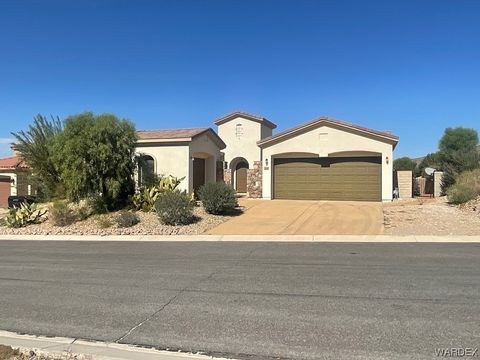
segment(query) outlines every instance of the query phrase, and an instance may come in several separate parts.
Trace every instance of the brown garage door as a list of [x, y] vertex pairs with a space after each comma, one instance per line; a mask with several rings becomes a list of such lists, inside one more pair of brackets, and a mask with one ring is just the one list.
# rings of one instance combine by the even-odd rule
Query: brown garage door
[[344, 158], [316, 158], [274, 159], [274, 199], [321, 200], [342, 200], [365, 201], [381, 201], [381, 157], [348, 157]]
[[4, 207], [8, 206], [8, 198], [10, 195], [10, 187], [11, 189], [10, 177], [6, 176], [0, 176], [0, 207]]

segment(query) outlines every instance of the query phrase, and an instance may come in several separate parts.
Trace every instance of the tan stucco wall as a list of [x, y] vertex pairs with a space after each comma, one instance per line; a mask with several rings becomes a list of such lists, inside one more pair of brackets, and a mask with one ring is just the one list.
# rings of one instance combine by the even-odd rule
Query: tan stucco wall
[[[355, 133], [328, 126], [321, 126], [309, 131], [278, 143], [263, 148], [263, 199], [272, 199], [273, 167], [273, 160], [277, 155], [281, 154], [285, 157], [290, 157], [290, 153], [297, 153], [296, 156], [301, 157], [306, 155], [324, 157], [329, 156], [354, 156], [357, 152], [359, 157], [366, 154], [377, 153], [382, 155], [382, 199], [389, 202], [392, 198], [393, 174], [392, 162], [393, 148], [392, 144]], [[265, 159], [268, 159], [268, 168], [266, 165]], [[385, 162], [388, 156], [388, 164]]]
[[150, 143], [148, 144], [137, 144], [136, 153], [139, 154], [149, 155], [153, 157], [155, 165], [155, 173], [161, 175], [172, 175], [178, 177], [186, 177], [179, 186], [179, 190], [190, 190], [188, 186], [189, 166], [190, 159], [189, 154], [189, 148], [188, 143], [180, 144], [170, 144]]
[[396, 181], [399, 192], [399, 198], [401, 199], [412, 198], [413, 180], [412, 171], [408, 171], [407, 170], [403, 171], [396, 171], [396, 177], [397, 177]]
[[[254, 161], [259, 161], [261, 158], [261, 150], [256, 143], [264, 137], [270, 136], [272, 134], [272, 130], [258, 122], [257, 122], [240, 117], [236, 118], [218, 126], [218, 134], [227, 146], [223, 151], [225, 155], [225, 160], [229, 165], [232, 160], [237, 157], [244, 157], [248, 162], [250, 168], [253, 168]], [[237, 124], [241, 124], [243, 128], [243, 134], [239, 139], [236, 135], [236, 128]]]
[[205, 183], [210, 182], [216, 182], [216, 162], [222, 159], [222, 155], [218, 146], [212, 140], [209, 135], [203, 133], [202, 135], [195, 137], [193, 141], [190, 144], [189, 156], [190, 160], [190, 167], [188, 180], [190, 190], [194, 189], [193, 188], [193, 157], [197, 157], [206, 159], [205, 164]]
[[179, 186], [179, 190], [193, 191], [193, 157], [197, 157], [206, 159], [205, 182], [215, 181], [216, 177], [216, 161], [221, 159], [222, 155], [218, 146], [206, 133], [196, 137], [189, 143], [149, 143], [145, 144], [137, 143], [136, 154], [150, 155], [154, 159], [155, 167], [155, 173], [161, 175], [172, 175], [180, 178], [185, 177]]

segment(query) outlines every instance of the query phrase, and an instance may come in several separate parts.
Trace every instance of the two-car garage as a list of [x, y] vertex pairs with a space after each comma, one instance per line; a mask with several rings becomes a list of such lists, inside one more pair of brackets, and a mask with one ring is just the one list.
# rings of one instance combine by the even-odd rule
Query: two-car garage
[[382, 201], [382, 178], [381, 157], [327, 157], [325, 158], [286, 158], [274, 159], [273, 184], [274, 199], [315, 200], [340, 200], [363, 201]]
[[262, 197], [266, 199], [307, 200], [388, 201], [392, 199], [393, 172], [392, 163], [393, 150], [399, 139], [390, 133], [370, 129], [325, 117], [322, 117], [257, 142], [262, 151], [263, 172]]

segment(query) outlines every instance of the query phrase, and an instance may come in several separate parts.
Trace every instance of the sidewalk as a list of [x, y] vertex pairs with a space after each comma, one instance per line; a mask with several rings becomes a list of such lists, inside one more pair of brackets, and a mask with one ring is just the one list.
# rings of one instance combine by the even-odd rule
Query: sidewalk
[[418, 236], [369, 235], [177, 235], [166, 236], [152, 235], [111, 235], [107, 236], [87, 235], [0, 235], [0, 240], [25, 241], [132, 241], [137, 242], [141, 241], [150, 242], [206, 242], [210, 241], [225, 242], [232, 242], [236, 241], [241, 242], [358, 242], [383, 243], [480, 243], [480, 236], [428, 236], [424, 235]]
[[84, 355], [87, 359], [98, 360], [205, 360], [209, 359], [222, 360], [222, 358], [214, 358], [206, 355], [176, 352], [163, 351], [152, 349], [136, 347], [132, 345], [87, 341], [70, 338], [56, 337], [49, 337], [26, 335], [20, 335], [15, 333], [4, 331], [0, 331], [0, 344], [10, 346], [13, 348], [19, 348], [23, 351], [28, 351], [33, 350], [39, 354], [54, 356], [64, 356], [68, 354], [76, 355]]

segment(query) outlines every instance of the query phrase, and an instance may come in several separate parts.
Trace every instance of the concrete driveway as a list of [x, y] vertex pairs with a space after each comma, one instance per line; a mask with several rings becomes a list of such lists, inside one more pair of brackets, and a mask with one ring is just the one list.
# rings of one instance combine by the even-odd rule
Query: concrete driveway
[[224, 235], [327, 235], [372, 235], [383, 234], [384, 230], [383, 208], [382, 203], [372, 202], [349, 202], [315, 201], [277, 200], [270, 201], [241, 199], [239, 204], [245, 207], [244, 213], [208, 231], [209, 234]]

